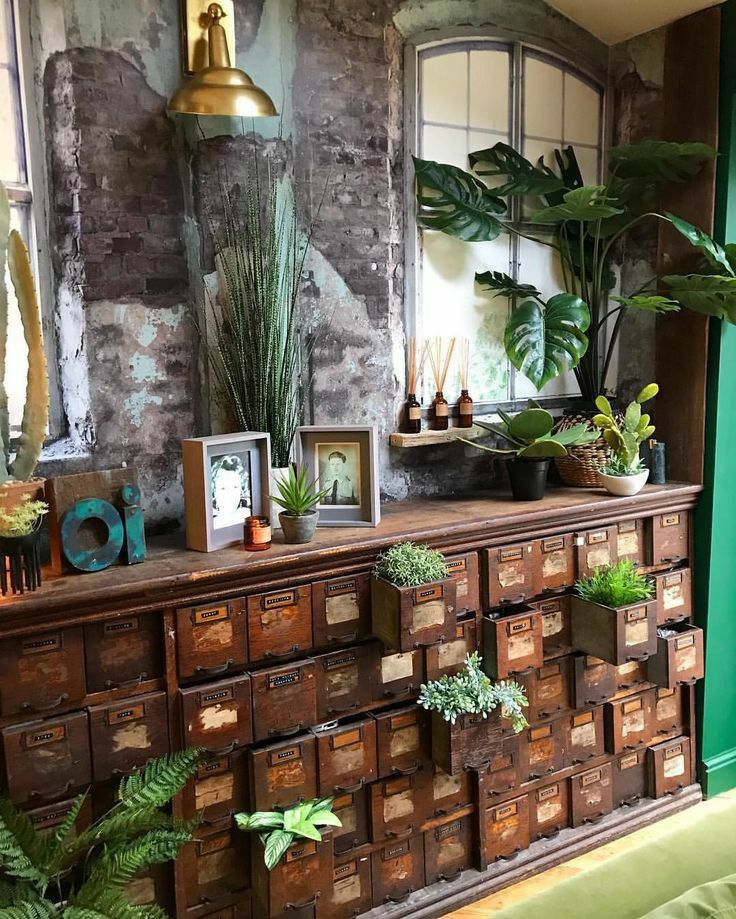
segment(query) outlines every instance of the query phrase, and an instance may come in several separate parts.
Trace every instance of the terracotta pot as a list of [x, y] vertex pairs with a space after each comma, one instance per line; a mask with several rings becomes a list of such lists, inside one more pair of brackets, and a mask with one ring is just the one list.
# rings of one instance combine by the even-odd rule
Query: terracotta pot
[[312, 511], [302, 515], [292, 515], [283, 510], [279, 515], [279, 519], [284, 533], [284, 539], [286, 543], [293, 544], [305, 544], [310, 542], [314, 535], [319, 515], [318, 511]]

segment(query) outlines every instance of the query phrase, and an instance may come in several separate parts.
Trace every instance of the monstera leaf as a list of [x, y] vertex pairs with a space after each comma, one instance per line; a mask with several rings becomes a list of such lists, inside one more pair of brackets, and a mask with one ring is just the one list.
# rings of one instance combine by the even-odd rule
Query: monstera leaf
[[549, 381], [567, 370], [575, 367], [587, 350], [588, 340], [585, 334], [590, 322], [588, 307], [579, 297], [564, 292], [553, 296], [544, 307], [534, 300], [527, 300], [515, 309], [506, 326], [504, 338], [505, 349], [511, 363], [540, 389]]
[[493, 188], [493, 193], [500, 196], [517, 195], [545, 195], [565, 188], [564, 180], [558, 176], [541, 162], [536, 167], [506, 143], [497, 143], [493, 147], [468, 154], [471, 167], [479, 176], [507, 177], [506, 183]]
[[516, 296], [537, 298], [541, 297], [541, 293], [532, 285], [520, 283], [511, 278], [508, 274], [498, 271], [489, 271], [481, 273], [476, 273], [475, 278], [476, 282], [486, 289], [494, 291], [496, 296], [500, 295], [509, 297]]
[[716, 151], [705, 143], [680, 143], [661, 141], [645, 141], [636, 144], [614, 147], [609, 152], [609, 168], [615, 176], [622, 178], [645, 178], [663, 183], [670, 182], [683, 182], [699, 172], [704, 163], [716, 156]]
[[674, 311], [679, 311], [680, 307], [679, 303], [666, 297], [659, 295], [635, 295], [630, 297], [612, 297], [613, 300], [628, 308], [632, 308], [657, 313], [664, 313]]
[[554, 206], [541, 209], [532, 215], [531, 222], [539, 224], [552, 225], [572, 221], [585, 222], [601, 220], [622, 214], [624, 212], [615, 206], [612, 199], [606, 196], [606, 186], [585, 186], [565, 193], [563, 197], [563, 203]]
[[[506, 213], [506, 204], [473, 175], [454, 166], [415, 158], [414, 162], [416, 178], [419, 186], [417, 197], [419, 222], [424, 227], [440, 231], [464, 241], [492, 241], [498, 237], [503, 227], [495, 215]], [[435, 195], [425, 195], [425, 190], [435, 191]]]
[[682, 276], [670, 275], [662, 278], [662, 282], [668, 287], [673, 297], [683, 306], [696, 312], [726, 320], [736, 324], [736, 277], [717, 275], [693, 275]]
[[670, 213], [665, 212], [665, 215], [674, 228], [678, 230], [693, 246], [699, 249], [704, 253], [710, 264], [714, 266], [719, 272], [729, 275], [735, 275], [726, 251], [715, 241], [704, 232], [687, 221]]

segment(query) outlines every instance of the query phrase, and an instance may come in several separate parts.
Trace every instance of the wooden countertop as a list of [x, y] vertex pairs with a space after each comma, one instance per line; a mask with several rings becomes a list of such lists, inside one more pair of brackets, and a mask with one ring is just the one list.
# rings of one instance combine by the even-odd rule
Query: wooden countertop
[[698, 485], [672, 484], [646, 487], [637, 497], [615, 498], [602, 491], [552, 487], [542, 502], [514, 502], [509, 495], [496, 491], [473, 496], [430, 498], [384, 504], [382, 522], [377, 528], [353, 527], [319, 528], [313, 541], [305, 546], [287, 545], [277, 540], [269, 551], [248, 554], [238, 547], [209, 553], [186, 551], [183, 535], [150, 540], [147, 562], [134, 566], [117, 565], [98, 573], [48, 577], [38, 591], [21, 596], [0, 598], [0, 633], [6, 635], [37, 630], [63, 619], [66, 624], [84, 621], [94, 614], [123, 614], [236, 595], [254, 587], [269, 589], [301, 582], [313, 576], [336, 577], [367, 567], [376, 555], [400, 539], [411, 539], [449, 552], [476, 548], [513, 540], [549, 535], [571, 528], [587, 528], [665, 511], [692, 509], [702, 488]]

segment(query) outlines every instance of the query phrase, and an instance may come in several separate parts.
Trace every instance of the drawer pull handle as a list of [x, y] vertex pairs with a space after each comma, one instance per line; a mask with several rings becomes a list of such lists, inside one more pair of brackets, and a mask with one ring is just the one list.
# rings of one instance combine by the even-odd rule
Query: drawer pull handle
[[517, 676], [523, 676], [528, 675], [535, 671], [536, 668], [533, 666], [531, 666], [520, 670], [510, 671], [509, 672]]
[[464, 771], [483, 771], [488, 768], [490, 764], [490, 760], [486, 759], [479, 763], [468, 763], [463, 766]]
[[546, 832], [539, 833], [539, 839], [551, 839], [558, 835], [561, 831], [561, 827], [558, 826]]
[[39, 800], [53, 801], [66, 795], [73, 786], [73, 782], [70, 780], [63, 787], [50, 791], [40, 792], [33, 790], [30, 793], [30, 797]]
[[685, 560], [686, 556], [673, 556], [671, 557], [665, 557], [660, 559], [660, 563], [666, 563], [671, 565], [675, 565]]
[[410, 767], [406, 768], [395, 767], [397, 766], [392, 767], [392, 773], [402, 776], [410, 776], [418, 772], [422, 765], [417, 761]]
[[518, 596], [513, 598], [500, 598], [500, 605], [512, 605], [516, 604], [521, 603], [526, 600], [526, 594], [522, 594]]
[[680, 794], [684, 788], [684, 784], [679, 784], [676, 789], [669, 791], [665, 792], [665, 796], [674, 796]]
[[359, 843], [354, 839], [350, 845], [343, 848], [338, 847], [336, 841], [334, 847], [334, 854], [337, 856], [342, 857], [352, 852], [359, 847]]
[[558, 595], [562, 594], [572, 586], [568, 583], [564, 583], [556, 588], [545, 588], [544, 595], [549, 596]]
[[231, 743], [224, 748], [216, 749], [207, 749], [207, 752], [211, 755], [215, 757], [222, 757], [226, 756], [230, 754], [235, 750], [238, 745], [238, 741], [236, 740]]
[[699, 680], [695, 679], [690, 679], [692, 680], [686, 680], [681, 682], [679, 685], [686, 686], [695, 686]]
[[105, 686], [107, 690], [128, 689], [135, 688], [144, 682], [148, 678], [148, 674], [146, 672], [142, 672], [137, 678], [119, 682], [108, 680], [105, 681]]
[[216, 676], [227, 672], [234, 664], [234, 660], [230, 657], [224, 664], [213, 667], [203, 667], [199, 665], [195, 667], [195, 673], [210, 676]]
[[330, 635], [327, 639], [329, 643], [344, 644], [350, 644], [358, 639], [358, 632], [357, 630], [345, 636], [338, 636]]
[[400, 831], [386, 830], [386, 836], [395, 839], [408, 839], [414, 832], [414, 824], [409, 825], [407, 829]]
[[362, 779], [353, 785], [349, 786], [342, 786], [338, 785], [334, 786], [334, 790], [340, 794], [352, 794], [357, 792], [363, 788], [366, 780]]
[[64, 693], [55, 700], [46, 704], [41, 705], [28, 702], [24, 702], [20, 705], [23, 711], [32, 712], [45, 712], [53, 710], [64, 704], [69, 698], [69, 693]]
[[554, 709], [541, 711], [538, 713], [541, 719], [549, 718], [563, 710], [563, 705], [557, 705]]
[[310, 899], [299, 904], [295, 904], [288, 902], [284, 905], [287, 910], [292, 910], [296, 911], [298, 910], [307, 909], [308, 907], [316, 905], [320, 893], [316, 893], [318, 894], [313, 895]]
[[678, 617], [670, 618], [666, 619], [664, 625], [674, 625], [679, 624], [684, 622], [689, 618], [683, 615]]
[[629, 656], [627, 659], [628, 662], [634, 662], [641, 663], [647, 661], [650, 656], [648, 653], [640, 656]]
[[443, 637], [435, 641], [425, 643], [419, 642], [415, 642], [414, 649], [430, 649], [438, 646], [443, 644], [445, 640]]
[[333, 715], [339, 715], [351, 712], [359, 708], [360, 704], [356, 702], [344, 707], [332, 707], [328, 709], [328, 714]]
[[637, 804], [640, 800], [640, 795], [634, 795], [634, 796], [621, 800], [621, 806], [631, 807]]
[[282, 729], [269, 729], [269, 735], [282, 736], [291, 736], [300, 732], [304, 727], [303, 722], [298, 722], [296, 725]]
[[277, 659], [286, 658], [291, 656], [296, 653], [300, 650], [300, 645], [296, 644], [291, 647], [291, 649], [280, 653], [269, 651], [264, 651], [264, 657], [271, 659]]
[[540, 779], [554, 771], [554, 769], [551, 765], [549, 768], [541, 772], [537, 773], [530, 773], [530, 780], [536, 780]]
[[407, 695], [411, 694], [414, 690], [414, 684], [409, 684], [406, 688], [397, 691], [385, 690], [384, 693], [384, 697], [391, 698], [396, 698]]
[[398, 904], [406, 901], [413, 892], [413, 887], [410, 887], [404, 894], [396, 896], [391, 895], [387, 895], [384, 902], [394, 903]]
[[435, 808], [433, 815], [435, 817], [442, 817], [447, 816], [457, 811], [462, 809], [466, 805], [458, 804], [450, 808]]
[[517, 857], [520, 852], [523, 851], [521, 847], [517, 846], [513, 851], [513, 852], [508, 855], [501, 855], [497, 856], [496, 860], [504, 861], [508, 861], [512, 860]]
[[590, 825], [595, 825], [601, 822], [606, 813], [602, 812], [592, 817], [587, 817], [582, 820], [583, 824]]
[[441, 873], [438, 876], [438, 880], [445, 882], [451, 882], [458, 878], [462, 872], [463, 868], [459, 868], [453, 873], [448, 875]]

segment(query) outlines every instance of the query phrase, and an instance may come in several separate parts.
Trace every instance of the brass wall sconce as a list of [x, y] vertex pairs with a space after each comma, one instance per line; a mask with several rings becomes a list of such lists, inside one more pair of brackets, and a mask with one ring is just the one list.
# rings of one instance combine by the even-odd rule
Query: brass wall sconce
[[174, 95], [169, 102], [167, 110], [179, 113], [244, 117], [274, 116], [278, 113], [269, 95], [255, 84], [245, 72], [231, 65], [228, 36], [234, 53], [235, 48], [233, 23], [234, 9], [233, 0], [210, 3], [204, 13], [202, 9], [202, 0], [184, 0], [184, 36], [183, 51], [186, 72], [195, 74]]

